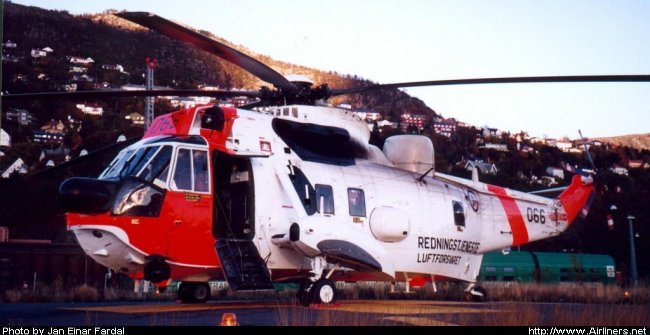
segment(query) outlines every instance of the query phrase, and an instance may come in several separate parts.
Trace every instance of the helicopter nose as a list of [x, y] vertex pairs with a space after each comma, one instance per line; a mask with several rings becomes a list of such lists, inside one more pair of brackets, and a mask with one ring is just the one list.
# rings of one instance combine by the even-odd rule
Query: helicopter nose
[[91, 178], [74, 177], [66, 180], [59, 186], [59, 199], [61, 207], [68, 212], [87, 214], [93, 214], [102, 213], [109, 210], [112, 199], [116, 189], [116, 183], [110, 181]]

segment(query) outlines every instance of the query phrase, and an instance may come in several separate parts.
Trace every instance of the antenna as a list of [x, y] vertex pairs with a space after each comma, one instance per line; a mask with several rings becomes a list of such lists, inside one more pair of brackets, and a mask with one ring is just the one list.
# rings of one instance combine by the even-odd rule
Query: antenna
[[[152, 90], [154, 85], [153, 86], [154, 74], [154, 70], [157, 66], [158, 60], [147, 57], [145, 60], [147, 66], [146, 73], [146, 90]], [[146, 131], [153, 122], [154, 114], [154, 109], [153, 96], [148, 96], [150, 97], [145, 98], [145, 123], [144, 125]]]
[[432, 167], [430, 168], [420, 176], [417, 180], [420, 182], [422, 182], [425, 177], [433, 170], [434, 170], [435, 167]]
[[580, 136], [583, 141], [583, 145], [588, 159], [590, 163], [593, 170], [596, 171], [596, 168], [589, 151], [584, 137], [583, 136], [581, 132], [581, 130], [578, 130]]

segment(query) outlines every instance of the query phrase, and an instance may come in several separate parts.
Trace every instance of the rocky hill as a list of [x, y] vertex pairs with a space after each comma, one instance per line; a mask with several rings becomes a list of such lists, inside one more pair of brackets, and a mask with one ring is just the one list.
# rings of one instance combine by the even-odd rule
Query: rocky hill
[[606, 137], [596, 138], [596, 139], [606, 143], [614, 144], [614, 145], [634, 148], [640, 150], [650, 150], [650, 132], [645, 134], [637, 134], [620, 136], [610, 137]]

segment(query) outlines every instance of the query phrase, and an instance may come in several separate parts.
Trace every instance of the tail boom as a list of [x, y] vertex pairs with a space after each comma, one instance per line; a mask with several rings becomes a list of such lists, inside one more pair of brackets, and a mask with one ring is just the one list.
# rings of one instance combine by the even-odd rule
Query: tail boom
[[590, 177], [575, 175], [569, 187], [559, 195], [558, 199], [561, 203], [566, 213], [568, 222], [570, 225], [579, 214], [586, 215], [589, 209], [594, 193], [593, 179]]

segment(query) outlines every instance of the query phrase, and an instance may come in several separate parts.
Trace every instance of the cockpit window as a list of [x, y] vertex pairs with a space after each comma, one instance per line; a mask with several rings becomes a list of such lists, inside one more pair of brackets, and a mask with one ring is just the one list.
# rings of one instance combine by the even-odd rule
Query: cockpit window
[[162, 146], [158, 145], [142, 147], [137, 150], [128, 150], [121, 153], [117, 156], [101, 176], [101, 178], [136, 176], [151, 182], [155, 182], [159, 187], [165, 187], [172, 151], [172, 146], [168, 145]]
[[172, 146], [163, 146], [149, 162], [142, 168], [137, 176], [146, 180], [154, 183], [161, 187], [165, 187], [168, 171], [169, 163], [171, 158], [172, 150]]
[[175, 169], [173, 177], [173, 188], [180, 190], [198, 192], [209, 192], [208, 163], [208, 158], [207, 151], [195, 149], [183, 149], [178, 150]]
[[106, 169], [99, 178], [110, 178], [134, 176], [153, 183], [160, 188], [167, 188], [168, 179], [171, 174], [171, 189], [194, 192], [210, 192], [209, 163], [208, 152], [202, 149], [178, 148], [175, 160], [172, 159], [175, 146], [159, 144], [142, 146], [136, 150], [131, 149], [121, 152]]
[[127, 161], [126, 166], [120, 173], [121, 176], [128, 176], [137, 175], [138, 172], [142, 170], [144, 166], [156, 152], [159, 148], [159, 146], [151, 146], [149, 147], [141, 148], [137, 150], [135, 154]]
[[134, 150], [124, 150], [120, 152], [104, 171], [100, 177], [101, 178], [106, 178], [117, 177], [124, 166], [125, 163], [129, 157], [133, 154]]

